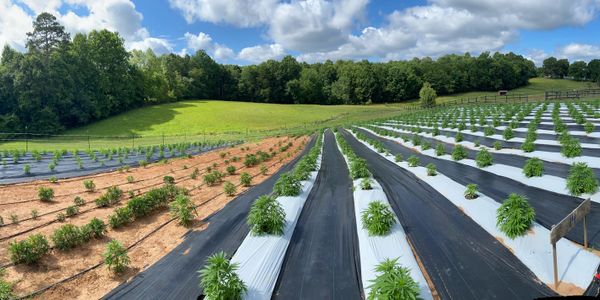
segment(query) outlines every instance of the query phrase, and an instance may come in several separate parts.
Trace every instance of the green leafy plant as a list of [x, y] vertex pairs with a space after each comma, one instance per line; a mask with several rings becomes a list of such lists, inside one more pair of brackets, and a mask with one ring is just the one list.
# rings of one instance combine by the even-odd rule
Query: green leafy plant
[[58, 182], [58, 178], [55, 176], [50, 177], [48, 180], [50, 183], [56, 183]]
[[457, 142], [458, 143], [463, 141], [464, 140], [463, 136], [461, 132], [457, 132], [455, 136], [455, 142]]
[[514, 133], [511, 127], [509, 126], [508, 128], [507, 126], [503, 133], [503, 137], [505, 140], [509, 140], [513, 138], [514, 138]]
[[493, 146], [495, 150], [501, 150], [502, 148], [502, 143], [499, 141], [495, 141], [497, 142], [494, 142]]
[[200, 274], [200, 285], [203, 289], [206, 299], [216, 299], [241, 300], [243, 295], [247, 292], [247, 288], [245, 284], [236, 273], [239, 265], [230, 263], [225, 252], [219, 252], [210, 256], [207, 260], [205, 267], [197, 272]]
[[403, 157], [402, 154], [398, 153], [397, 155], [396, 153], [394, 160], [395, 158], [395, 162], [401, 162], [403, 161]]
[[0, 300], [8, 300], [15, 299], [17, 298], [13, 292], [13, 288], [12, 284], [4, 280], [5, 269], [0, 268]]
[[417, 156], [413, 155], [407, 159], [408, 166], [411, 167], [417, 167], [417, 166], [419, 163], [419, 158]]
[[195, 214], [197, 217], [197, 212], [193, 204], [187, 196], [183, 195], [178, 195], [175, 199], [170, 205], [171, 216], [178, 219], [179, 224], [187, 227], [191, 225], [193, 221]]
[[274, 186], [273, 190], [277, 195], [284, 196], [296, 196], [300, 194], [301, 188], [301, 184], [299, 180], [289, 172], [282, 175], [277, 181]]
[[465, 198], [468, 199], [474, 199], [478, 197], [478, 188], [477, 184], [468, 184], [464, 193]]
[[569, 158], [581, 156], [582, 152], [582, 148], [580, 144], [578, 139], [567, 137], [567, 138], [563, 140], [562, 145], [561, 152], [565, 157]]
[[390, 209], [389, 206], [380, 201], [375, 200], [369, 203], [368, 207], [361, 212], [361, 219], [363, 224], [363, 228], [367, 230], [370, 236], [380, 236], [387, 235], [393, 226], [396, 222], [394, 215]]
[[30, 175], [31, 173], [31, 168], [29, 164], [25, 164], [23, 168], [24, 174], [26, 175]]
[[426, 165], [427, 173], [428, 176], [436, 176], [437, 174], [437, 170], [435, 164], [431, 163], [430, 163]]
[[594, 124], [589, 121], [587, 121], [584, 125], [584, 129], [587, 134], [589, 134], [593, 132], [594, 128]]
[[440, 143], [439, 142], [436, 146], [435, 151], [436, 156], [441, 156], [446, 154], [446, 150], [444, 144]]
[[354, 179], [363, 178], [367, 178], [371, 176], [371, 174], [368, 169], [366, 160], [360, 158], [350, 159], [350, 174], [353, 180]]
[[82, 239], [87, 241], [88, 240], [92, 238], [102, 238], [105, 234], [107, 231], [107, 225], [101, 220], [95, 217], [87, 224], [85, 224], [82, 228], [81, 226], [81, 231]]
[[362, 190], [371, 190], [372, 188], [372, 180], [369, 178], [363, 178], [360, 183], [360, 186]]
[[127, 249], [117, 240], [111, 240], [107, 245], [104, 254], [103, 252], [104, 262], [107, 266], [109, 270], [115, 273], [122, 273], [126, 269], [130, 262], [129, 257], [127, 253]]
[[254, 202], [250, 210], [248, 217], [247, 222], [253, 234], [258, 235], [272, 234], [273, 235], [282, 235], [285, 227], [285, 213], [278, 201], [274, 197], [263, 195]]
[[96, 187], [95, 183], [91, 180], [84, 180], [83, 183], [84, 187], [88, 192], [92, 192], [94, 191]]
[[134, 183], [135, 181], [134, 177], [131, 175], [130, 175], [126, 177], [127, 182], [130, 183]]
[[166, 184], [175, 184], [175, 180], [174, 177], [170, 176], [164, 176], [163, 178], [163, 182]]
[[131, 222], [132, 221], [134, 216], [133, 213], [129, 207], [120, 207], [115, 209], [113, 214], [109, 215], [108, 220], [108, 222], [111, 228], [115, 229], [123, 226]]
[[535, 149], [535, 145], [533, 141], [529, 139], [526, 139], [522, 145], [521, 144], [521, 149], [525, 152], [529, 153], [534, 151]]
[[592, 194], [598, 191], [598, 182], [592, 169], [585, 163], [581, 162], [577, 163], [574, 163], [570, 169], [569, 174], [567, 178], [567, 188], [571, 195], [578, 196], [585, 193]]
[[49, 252], [50, 248], [47, 239], [43, 235], [39, 234], [34, 234], [25, 239], [21, 241], [14, 241], [9, 243], [9, 250], [11, 262], [15, 264], [25, 263], [26, 264], [33, 264], [38, 262], [45, 254]]
[[539, 177], [543, 175], [544, 168], [543, 161], [536, 157], [534, 157], [527, 160], [523, 168], [523, 172], [526, 177]]
[[252, 177], [249, 173], [245, 172], [244, 172], [240, 174], [240, 182], [244, 187], [248, 187], [251, 185]]
[[38, 190], [38, 196], [41, 201], [48, 202], [53, 200], [54, 198], [54, 191], [52, 188], [44, 187], [40, 187]]
[[492, 155], [488, 150], [484, 148], [477, 153], [476, 158], [476, 164], [478, 167], [483, 168], [489, 166], [493, 164], [493, 159]]
[[453, 160], [458, 161], [467, 158], [468, 154], [465, 148], [461, 145], [455, 145], [451, 156]]
[[511, 239], [524, 235], [526, 232], [532, 225], [535, 218], [535, 213], [533, 209], [529, 204], [527, 200], [524, 196], [518, 195], [513, 193], [509, 195], [508, 199], [505, 200], [497, 210], [497, 227]]
[[401, 266], [397, 261], [399, 259], [387, 259], [387, 258], [376, 266], [375, 271], [379, 273], [376, 278], [370, 281], [372, 283], [369, 287], [370, 291], [367, 300], [388, 299], [400, 299], [413, 300], [420, 299], [419, 297], [420, 291], [419, 286], [410, 275], [410, 269]]
[[224, 183], [223, 187], [224, 191], [227, 196], [232, 196], [236, 194], [236, 186], [232, 183], [228, 181]]
[[51, 238], [55, 247], [60, 250], [68, 250], [73, 248], [77, 246], [82, 243], [82, 237], [80, 229], [76, 226], [72, 224], [65, 224], [55, 230]]
[[235, 166], [231, 165], [229, 165], [228, 167], [227, 165], [226, 172], [230, 175], [236, 174], [235, 173], [236, 169]]
[[260, 167], [260, 173], [263, 175], [267, 175], [268, 171], [268, 169], [266, 165], [262, 164]]
[[71, 217], [75, 215], [79, 212], [79, 208], [78, 207], [73, 205], [66, 208], [65, 213], [67, 217]]
[[60, 222], [64, 222], [66, 219], [66, 215], [63, 213], [61, 212], [57, 214], [56, 219], [56, 220]]

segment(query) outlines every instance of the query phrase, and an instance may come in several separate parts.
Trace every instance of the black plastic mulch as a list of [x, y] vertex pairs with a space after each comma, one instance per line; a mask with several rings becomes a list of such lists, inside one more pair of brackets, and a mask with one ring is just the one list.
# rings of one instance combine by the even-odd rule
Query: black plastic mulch
[[531, 299], [555, 294], [548, 287], [540, 283], [533, 273], [516, 258], [512, 253], [434, 189], [421, 181], [411, 173], [390, 162], [360, 143], [344, 131], [344, 136], [357, 155], [366, 159], [375, 179], [380, 182], [410, 241], [428, 273], [441, 299]]
[[201, 295], [202, 291], [199, 285], [199, 279], [197, 271], [203, 267], [208, 256], [223, 250], [231, 256], [236, 251], [250, 230], [246, 223], [247, 215], [252, 204], [259, 196], [271, 193], [275, 183], [282, 174], [292, 169], [296, 163], [316, 143], [314, 138], [307, 145], [302, 154], [289, 163], [268, 179], [260, 184], [255, 186], [238, 196], [219, 211], [203, 220], [208, 223], [208, 227], [201, 231], [188, 231], [183, 242], [156, 263], [137, 275], [132, 279], [111, 291], [104, 299], [195, 299]]
[[303, 208], [287, 251], [273, 296], [274, 299], [361, 299], [362, 295], [358, 243], [354, 213], [352, 185], [344, 159], [339, 151], [333, 134], [328, 130], [325, 135], [322, 163], [317, 179]]

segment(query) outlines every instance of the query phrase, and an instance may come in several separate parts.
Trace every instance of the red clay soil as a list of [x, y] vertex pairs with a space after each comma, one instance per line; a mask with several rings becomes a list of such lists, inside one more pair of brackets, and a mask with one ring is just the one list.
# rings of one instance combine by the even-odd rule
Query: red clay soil
[[[224, 195], [222, 184], [207, 187], [203, 182], [203, 174], [216, 163], [216, 169], [224, 173], [227, 165], [223, 162], [235, 156], [241, 157], [238, 162], [229, 162], [238, 169], [235, 174], [224, 178], [223, 182], [230, 181], [237, 186], [237, 194], [247, 189], [239, 184], [239, 174], [244, 171], [254, 176], [252, 183], [257, 184], [263, 181], [298, 154], [303, 148], [309, 137], [292, 138], [280, 137], [265, 139], [257, 143], [250, 143], [208, 152], [195, 157], [171, 160], [167, 163], [158, 163], [145, 167], [134, 168], [126, 172], [113, 172], [64, 180], [54, 184], [42, 181], [0, 187], [0, 210], [7, 225], [0, 228], [0, 265], [10, 264], [8, 246], [10, 241], [23, 239], [32, 234], [41, 233], [49, 239], [55, 229], [67, 223], [82, 225], [97, 217], [106, 223], [115, 208], [124, 206], [129, 199], [128, 192], [132, 190], [136, 195], [162, 185], [164, 176], [174, 176], [176, 185], [190, 190], [190, 199], [198, 206], [196, 220], [200, 220], [219, 210], [234, 198]], [[106, 243], [112, 239], [118, 240], [126, 247], [138, 243], [128, 251], [131, 263], [126, 273], [118, 276], [112, 274], [103, 265], [74, 279], [60, 284], [37, 296], [44, 299], [93, 299], [101, 297], [118, 285], [157, 261], [181, 242], [183, 236], [189, 229], [172, 222], [167, 209], [145, 217], [116, 230], [110, 229], [104, 238], [91, 241], [69, 251], [53, 250], [35, 266], [19, 265], [6, 267], [6, 279], [14, 284], [15, 295], [24, 296], [76, 274], [101, 262]], [[268, 170], [267, 175], [260, 174], [260, 166], [245, 168], [242, 161], [245, 155], [259, 150], [268, 152], [288, 143], [293, 141], [293, 146], [264, 163]], [[120, 203], [106, 208], [97, 208], [93, 200], [97, 198], [109, 187], [117, 184], [125, 192]], [[56, 214], [72, 204], [75, 196], [83, 197], [88, 203], [80, 207], [80, 213], [62, 222], [56, 221]], [[40, 186], [53, 187], [56, 197], [51, 203], [40, 202], [36, 194]], [[83, 180], [93, 180], [97, 190], [91, 194], [85, 191]], [[210, 225], [196, 221], [190, 230], [202, 230]], [[21, 221], [13, 225], [7, 217], [16, 213]], [[32, 220], [30, 212], [35, 208], [41, 216]], [[196, 167], [201, 172], [195, 180], [190, 176]], [[127, 176], [133, 176], [134, 182], [128, 184]], [[247, 146], [251, 149], [241, 150]]]

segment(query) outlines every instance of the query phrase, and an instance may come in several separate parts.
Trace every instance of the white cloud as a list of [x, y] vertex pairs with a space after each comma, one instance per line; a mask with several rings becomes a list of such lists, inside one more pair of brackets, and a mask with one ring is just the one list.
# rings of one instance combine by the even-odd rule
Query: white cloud
[[164, 39], [151, 37], [148, 37], [141, 40], [129, 42], [127, 46], [130, 49], [135, 49], [144, 51], [150, 48], [157, 54], [166, 54], [174, 52], [173, 46], [170, 42]]
[[185, 54], [199, 50], [205, 50], [211, 55], [218, 60], [225, 61], [234, 57], [235, 57], [233, 50], [225, 46], [218, 43], [214, 42], [210, 35], [200, 31], [197, 35], [187, 32], [183, 35], [187, 45], [183, 50], [181, 54]]
[[268, 45], [262, 45], [244, 48], [240, 51], [238, 55], [238, 59], [254, 63], [259, 63], [271, 59], [281, 59], [285, 54], [285, 50], [281, 45], [277, 44], [272, 44]]
[[559, 58], [568, 58], [572, 62], [577, 60], [581, 60], [588, 61], [592, 59], [600, 59], [600, 46], [585, 44], [572, 43], [560, 48], [556, 52], [556, 56]]
[[196, 21], [206, 21], [216, 23], [225, 23], [235, 25], [241, 27], [250, 27], [262, 24], [269, 20], [273, 9], [277, 5], [278, 0], [169, 0], [171, 7], [180, 10], [188, 23]]
[[0, 47], [4, 48], [4, 45], [8, 45], [19, 50], [24, 50], [26, 46], [26, 33], [32, 30], [32, 19], [22, 8], [8, 0], [0, 0]]

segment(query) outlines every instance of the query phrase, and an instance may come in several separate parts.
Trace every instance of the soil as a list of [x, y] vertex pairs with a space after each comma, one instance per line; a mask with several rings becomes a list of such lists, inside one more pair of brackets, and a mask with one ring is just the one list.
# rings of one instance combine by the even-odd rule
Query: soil
[[[44, 234], [52, 245], [50, 236], [55, 229], [67, 223], [83, 226], [96, 216], [105, 222], [116, 207], [124, 206], [129, 199], [128, 191], [133, 190], [136, 195], [162, 185], [164, 175], [174, 176], [176, 185], [190, 189], [190, 198], [197, 206], [198, 217], [190, 229], [169, 221], [171, 217], [167, 210], [154, 213], [116, 230], [110, 229], [104, 238], [90, 241], [70, 251], [53, 250], [35, 266], [19, 265], [6, 267], [6, 279], [14, 284], [14, 294], [23, 296], [69, 277], [102, 262], [102, 255], [106, 243], [112, 239], [117, 239], [126, 247], [138, 243], [129, 250], [130, 266], [124, 274], [115, 276], [102, 265], [74, 279], [58, 285], [37, 296], [44, 299], [87, 299], [100, 298], [118, 285], [154, 263], [180, 243], [188, 230], [204, 230], [209, 224], [200, 221], [223, 207], [234, 198], [224, 195], [222, 184], [207, 187], [202, 180], [207, 168], [217, 162], [217, 169], [225, 173], [225, 160], [236, 155], [241, 158], [239, 162], [229, 162], [238, 169], [234, 175], [227, 175], [223, 180], [236, 184], [238, 195], [249, 188], [239, 185], [239, 173], [247, 172], [254, 176], [252, 184], [260, 183], [297, 155], [303, 148], [308, 137], [293, 138], [277, 137], [224, 149], [215, 150], [190, 158], [173, 159], [165, 163], [157, 163], [145, 167], [133, 168], [126, 172], [114, 172], [63, 180], [55, 184], [41, 181], [3, 186], [0, 190], [0, 207], [6, 226], [0, 227], [0, 266], [10, 263], [7, 247], [10, 241], [23, 239], [34, 233]], [[248, 168], [243, 166], [243, 157], [248, 153], [254, 153], [259, 150], [270, 152], [270, 148], [276, 149], [290, 141], [294, 142], [291, 148], [264, 163], [269, 168], [266, 175], [260, 174], [260, 165]], [[97, 208], [93, 201], [109, 187], [117, 184], [125, 192], [120, 203], [107, 208]], [[73, 204], [73, 198], [78, 195], [85, 199], [88, 203], [80, 207], [80, 213], [62, 222], [55, 221], [57, 212]], [[50, 204], [36, 199], [39, 186], [52, 186], [56, 196]], [[86, 193], [82, 181], [92, 179], [96, 185], [96, 192]], [[21, 220], [18, 224], [10, 224], [9, 214], [17, 214]], [[28, 218], [32, 209], [37, 209], [40, 216], [36, 219]], [[190, 175], [196, 167], [201, 172], [196, 179], [191, 179]], [[126, 176], [134, 176], [135, 182], [128, 183]], [[220, 153], [230, 153], [222, 159]], [[154, 232], [159, 227], [166, 222], [165, 226]], [[240, 150], [247, 146], [250, 150]]]

